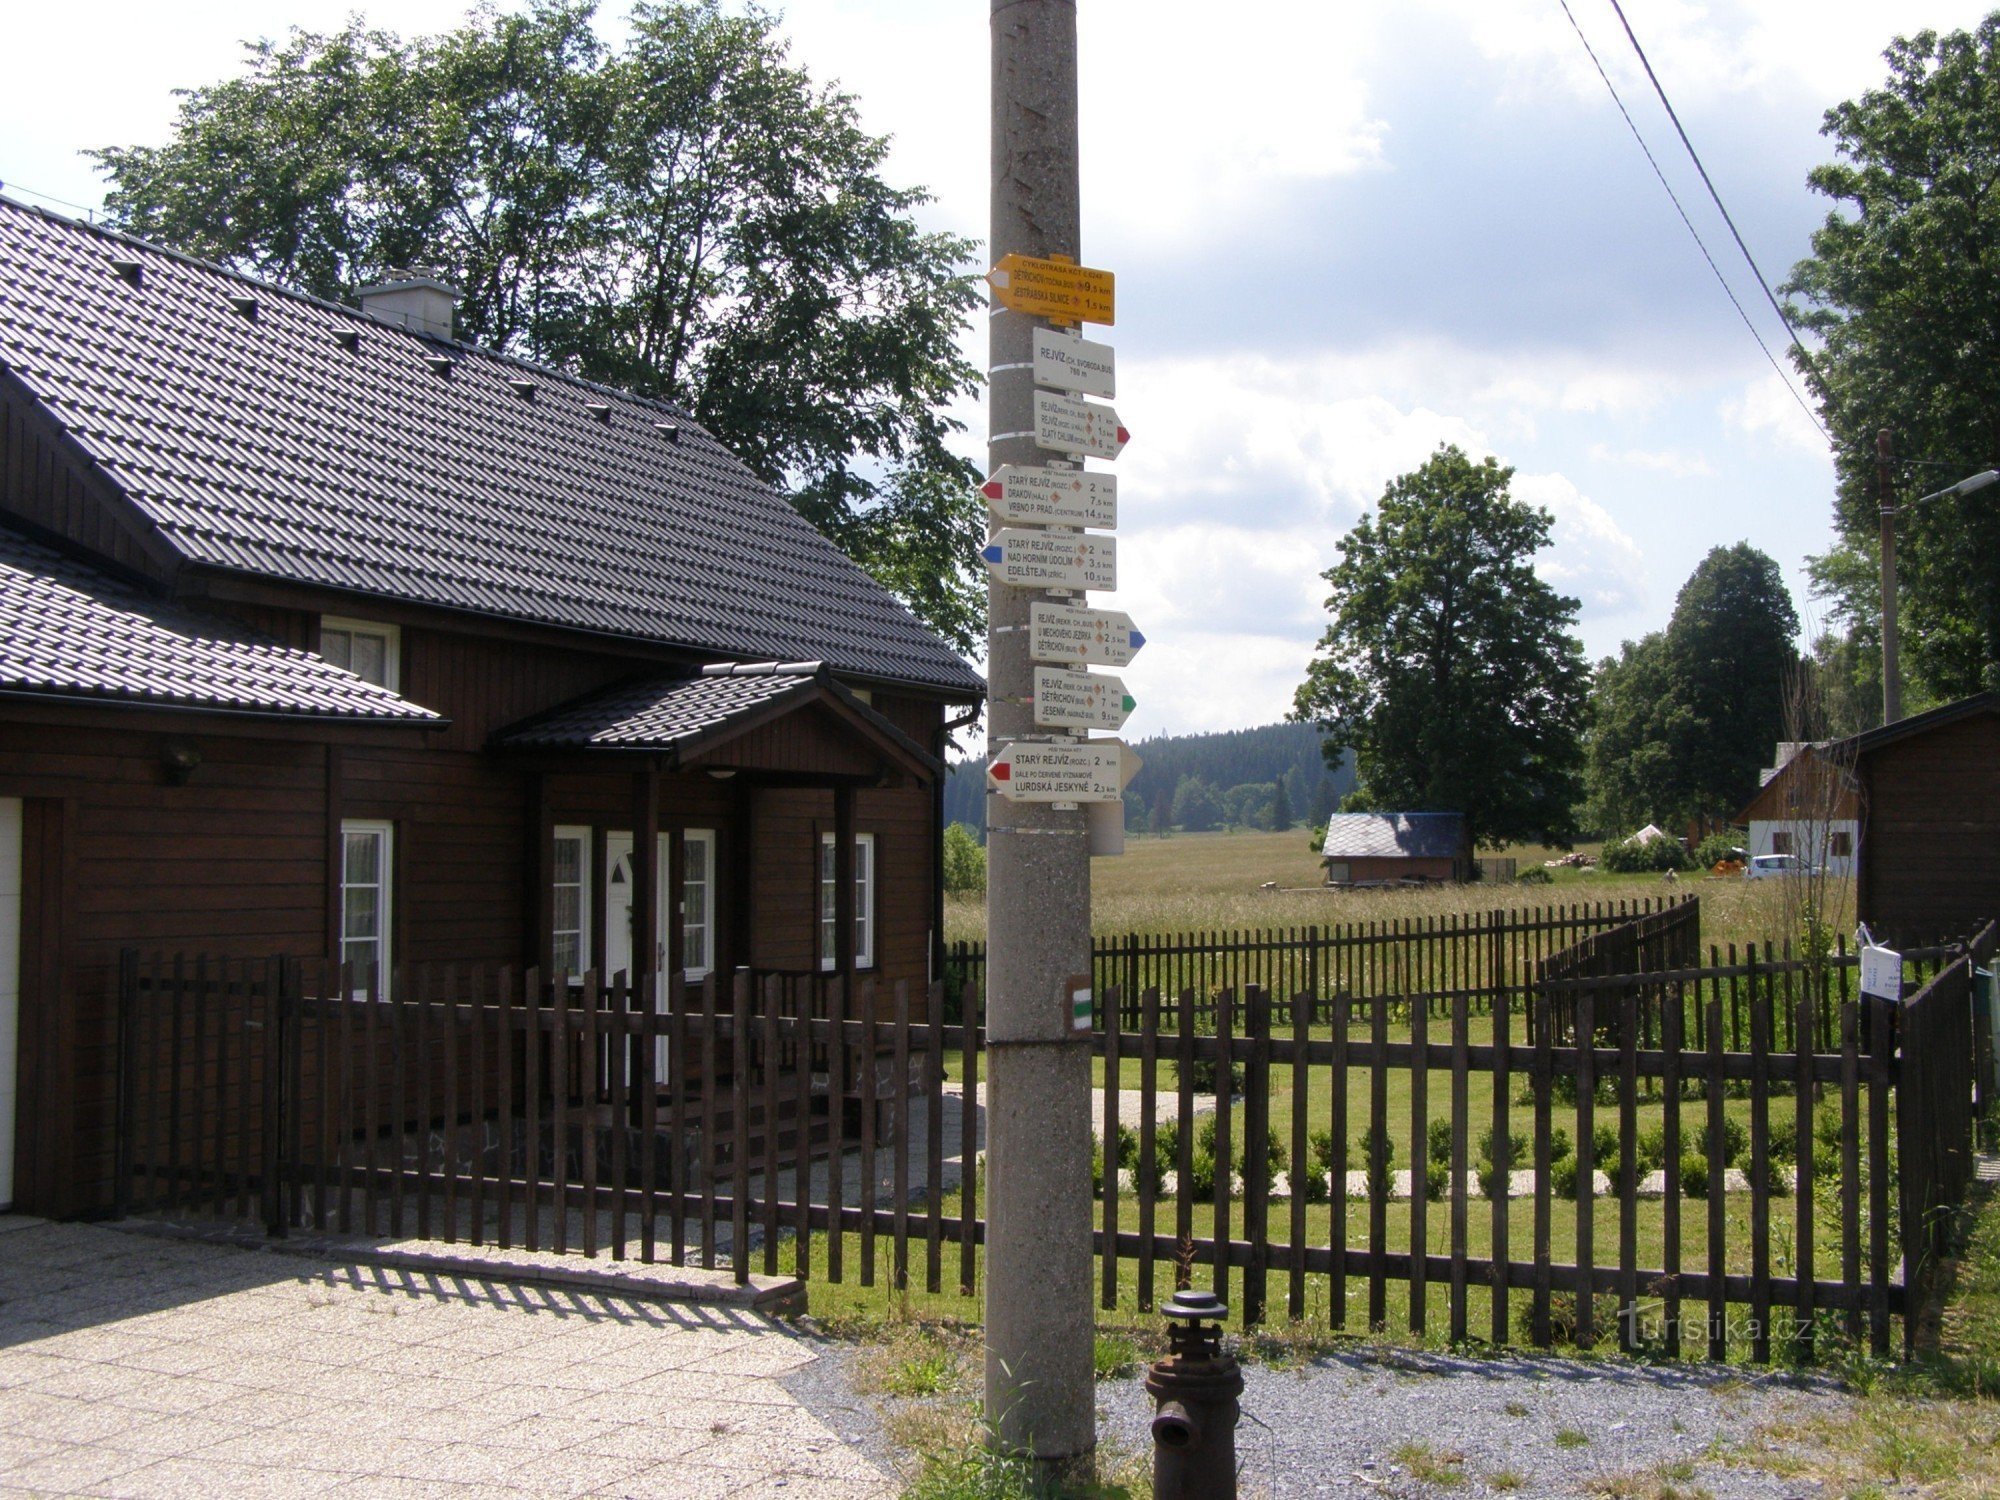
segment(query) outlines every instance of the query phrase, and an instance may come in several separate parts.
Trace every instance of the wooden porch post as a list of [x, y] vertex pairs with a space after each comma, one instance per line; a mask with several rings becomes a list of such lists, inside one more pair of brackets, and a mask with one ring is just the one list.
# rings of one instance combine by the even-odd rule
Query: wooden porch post
[[527, 863], [527, 940], [524, 944], [523, 962], [539, 966], [544, 974], [554, 976], [553, 947], [554, 900], [553, 863], [554, 825], [545, 772], [529, 771], [527, 782], [528, 819], [533, 843]]
[[754, 791], [739, 775], [732, 783], [731, 818], [726, 840], [718, 855], [729, 871], [729, 899], [726, 906], [726, 928], [730, 936], [727, 958], [730, 969], [753, 966], [755, 960], [754, 891]]
[[634, 775], [632, 823], [633, 835], [631, 905], [631, 983], [640, 988], [656, 971], [659, 936], [657, 929], [658, 881], [655, 858], [659, 820], [659, 787], [657, 767], [649, 764]]
[[[686, 851], [687, 845], [685, 816], [683, 816], [672, 831], [667, 872], [663, 872], [667, 883], [667, 929], [661, 940], [664, 962], [662, 966], [667, 976], [678, 976], [686, 969], [685, 929]], [[710, 896], [713, 901], [715, 872], [710, 870]]]
[[[835, 971], [842, 976], [851, 1007], [855, 952], [854, 867], [854, 790], [850, 785], [840, 784], [834, 788], [834, 882]], [[815, 877], [819, 851], [815, 850]]]

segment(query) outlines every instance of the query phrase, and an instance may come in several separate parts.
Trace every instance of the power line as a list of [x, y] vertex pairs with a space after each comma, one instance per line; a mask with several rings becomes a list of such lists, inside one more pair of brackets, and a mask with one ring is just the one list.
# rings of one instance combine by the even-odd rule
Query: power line
[[81, 212], [91, 217], [93, 222], [97, 210], [89, 205], [81, 204], [8, 180], [0, 182], [0, 190], [20, 194]]
[[1569, 0], [1559, 0], [1561, 7], [1659, 182], [1725, 294], [1790, 395], [1830, 444], [1835, 440], [1817, 414], [1796, 388], [1739, 300], [1666, 177], [1570, 7]]
[[1722, 200], [1701, 158], [1693, 145], [1631, 25], [1622, 7], [1621, 0], [1609, 0], [1682, 143], [1750, 269], [1756, 277], [1760, 290], [1815, 374], [1820, 375], [1802, 338], [1771, 290], [1769, 280], [1762, 272]]

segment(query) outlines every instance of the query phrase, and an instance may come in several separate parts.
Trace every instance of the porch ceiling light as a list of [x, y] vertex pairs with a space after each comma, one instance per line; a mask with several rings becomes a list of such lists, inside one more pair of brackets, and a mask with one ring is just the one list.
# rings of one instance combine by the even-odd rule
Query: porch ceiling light
[[708, 767], [705, 774], [719, 781], [726, 781], [738, 775], [738, 769], [733, 767]]

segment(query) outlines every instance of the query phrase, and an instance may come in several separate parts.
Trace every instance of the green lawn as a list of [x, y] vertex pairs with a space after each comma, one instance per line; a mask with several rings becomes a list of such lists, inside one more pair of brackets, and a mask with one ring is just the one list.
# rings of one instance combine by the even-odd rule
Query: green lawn
[[[1337, 891], [1325, 888], [1309, 831], [1301, 827], [1282, 833], [1240, 831], [1128, 837], [1126, 854], [1092, 860], [1092, 929], [1098, 935], [1189, 933], [1385, 921], [1583, 902], [1613, 902], [1691, 891], [1703, 897], [1704, 941], [1719, 943], [1782, 940], [1786, 930], [1780, 882], [1689, 876], [1670, 886], [1657, 875], [1615, 876], [1592, 870], [1552, 869], [1550, 884], [1500, 884], [1403, 890]], [[984, 939], [984, 896], [950, 896], [946, 904], [946, 934], [949, 941]], [[1522, 872], [1539, 869], [1560, 851], [1523, 846], [1502, 852], [1516, 857]]]
[[[911, 1218], [908, 1290], [893, 1287], [893, 1240], [884, 1233], [875, 1240], [874, 1287], [861, 1285], [865, 1248], [858, 1232], [845, 1236], [843, 1282], [827, 1283], [825, 1236], [814, 1236], [809, 1271], [809, 1304], [814, 1317], [837, 1324], [907, 1316], [976, 1324], [981, 1316], [983, 1249], [975, 1256], [975, 1283], [968, 1297], [958, 1288], [959, 1252], [949, 1239], [942, 1245], [941, 1293], [922, 1291], [926, 1271], [923, 1218]], [[1365, 1277], [1346, 1279], [1344, 1316], [1336, 1317], [1334, 1280], [1326, 1274], [1306, 1276], [1299, 1326], [1327, 1335], [1409, 1335], [1411, 1298], [1407, 1282], [1385, 1279], [1381, 1325], [1370, 1328], [1370, 1286]], [[1094, 1258], [1092, 1287], [1100, 1325], [1150, 1324], [1158, 1313], [1141, 1311], [1137, 1260], [1120, 1257], [1115, 1307], [1101, 1307], [1103, 1261]], [[1750, 1197], [1733, 1193], [1720, 1201], [1727, 1268], [1747, 1274], [1753, 1254]], [[1662, 1269], [1666, 1263], [1665, 1201], [1641, 1199], [1636, 1206], [1636, 1262], [1641, 1269]], [[1680, 1204], [1682, 1269], [1706, 1269], [1709, 1202], [1685, 1198]], [[1579, 1240], [1577, 1204], [1559, 1199], [1552, 1204], [1549, 1257], [1554, 1265], [1574, 1264]], [[1595, 1204], [1594, 1264], [1617, 1268], [1619, 1201], [1601, 1198]], [[1773, 1274], [1790, 1274], [1796, 1226], [1790, 1209], [1774, 1205], [1769, 1217]], [[1532, 1261], [1533, 1208], [1529, 1199], [1513, 1199], [1508, 1206], [1509, 1260]], [[1424, 1338], [1441, 1343], [1449, 1336], [1450, 1287], [1435, 1277], [1427, 1289]], [[1492, 1244], [1492, 1205], [1475, 1200], [1467, 1204], [1466, 1251], [1471, 1258], [1489, 1255]], [[1388, 1203], [1382, 1246], [1390, 1254], [1406, 1253], [1411, 1243], [1411, 1203]], [[1466, 1295], [1468, 1336], [1482, 1342], [1491, 1336], [1492, 1300], [1488, 1287], [1470, 1284]], [[1277, 1330], [1294, 1323], [1288, 1312], [1289, 1272], [1274, 1268], [1267, 1279], [1267, 1324]], [[1335, 1242], [1334, 1206], [1310, 1203], [1305, 1210], [1306, 1244], [1320, 1248]], [[1343, 1244], [1358, 1250], [1370, 1247], [1370, 1204], [1364, 1199], [1346, 1204]], [[1433, 1256], [1450, 1253], [1451, 1204], [1428, 1203], [1426, 1241]], [[1509, 1295], [1509, 1344], [1528, 1345], [1531, 1290], [1519, 1285]], [[1616, 1349], [1615, 1298], [1598, 1294], [1596, 1348]], [[1161, 1256], [1153, 1265], [1153, 1307], [1172, 1294], [1178, 1267], [1173, 1256]], [[1574, 1296], [1556, 1291], [1550, 1305], [1558, 1342], [1573, 1328]], [[1268, 1241], [1275, 1247], [1290, 1243], [1290, 1204], [1273, 1203]], [[1190, 1205], [1187, 1228], [1197, 1242], [1209, 1235], [1215, 1219], [1212, 1204]], [[1155, 1232], [1172, 1238], [1177, 1232], [1177, 1204], [1170, 1200], [1158, 1205]], [[1120, 1195], [1117, 1223], [1125, 1233], [1137, 1229], [1137, 1207], [1128, 1195]], [[1731, 1327], [1730, 1358], [1749, 1359], [1753, 1345], [1741, 1326]], [[1222, 1291], [1240, 1311], [1244, 1272], [1233, 1267]], [[1194, 1285], [1216, 1286], [1213, 1265], [1196, 1256], [1191, 1264]], [[1821, 1279], [1838, 1279], [1838, 1263], [1821, 1250], [1814, 1267]], [[780, 1253], [781, 1270], [795, 1270], [794, 1247], [788, 1240]], [[955, 1220], [961, 1204], [955, 1192], [943, 1202], [945, 1220]], [[1241, 1202], [1232, 1207], [1231, 1235], [1243, 1238]], [[1773, 1320], [1781, 1346], [1791, 1320], [1779, 1309]], [[1688, 1304], [1683, 1317], [1698, 1324], [1706, 1307]], [[1683, 1349], [1687, 1357], [1705, 1358], [1706, 1345]], [[1749, 1308], [1731, 1307], [1738, 1326]]]

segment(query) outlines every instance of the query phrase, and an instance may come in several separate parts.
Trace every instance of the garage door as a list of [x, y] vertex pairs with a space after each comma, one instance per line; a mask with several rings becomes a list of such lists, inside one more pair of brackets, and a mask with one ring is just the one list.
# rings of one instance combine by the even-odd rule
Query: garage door
[[23, 803], [18, 798], [0, 798], [0, 1209], [11, 1205], [14, 1194], [15, 1127], [18, 1092], [19, 981]]

